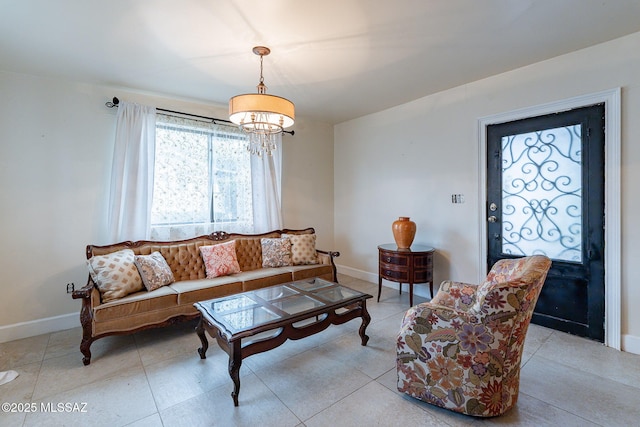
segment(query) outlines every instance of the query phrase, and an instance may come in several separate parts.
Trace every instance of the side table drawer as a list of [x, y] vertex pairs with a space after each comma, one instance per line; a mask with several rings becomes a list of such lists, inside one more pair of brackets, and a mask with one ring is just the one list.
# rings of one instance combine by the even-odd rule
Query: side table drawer
[[431, 269], [433, 268], [433, 258], [431, 253], [423, 255], [414, 257], [414, 268], [418, 268]]
[[380, 275], [384, 278], [389, 280], [393, 280], [407, 282], [409, 277], [408, 271], [394, 270], [381, 265], [380, 268]]
[[403, 266], [408, 266], [409, 258], [405, 256], [395, 256], [381, 252], [379, 257], [379, 261], [383, 263], [385, 263]]
[[419, 283], [432, 282], [433, 280], [433, 276], [432, 271], [433, 270], [430, 269], [426, 270], [415, 270], [413, 275], [414, 279], [414, 283]]

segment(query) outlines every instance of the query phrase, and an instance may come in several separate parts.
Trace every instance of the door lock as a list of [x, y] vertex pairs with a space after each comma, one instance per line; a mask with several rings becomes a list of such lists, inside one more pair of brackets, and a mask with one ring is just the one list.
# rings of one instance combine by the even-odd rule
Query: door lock
[[497, 209], [497, 205], [495, 203], [491, 203], [489, 206], [489, 210], [492, 212], [495, 212]]

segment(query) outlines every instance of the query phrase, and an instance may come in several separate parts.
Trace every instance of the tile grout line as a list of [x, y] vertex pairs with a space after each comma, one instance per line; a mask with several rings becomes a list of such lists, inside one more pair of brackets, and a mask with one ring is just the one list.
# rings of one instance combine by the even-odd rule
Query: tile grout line
[[254, 370], [250, 369], [255, 376], [265, 387], [268, 390], [275, 396], [277, 400], [281, 402], [284, 407], [299, 421], [298, 426], [301, 422], [304, 426], [304, 421], [282, 400], [278, 394], [267, 385], [264, 381]]
[[[45, 357], [48, 349], [51, 338], [52, 333], [47, 333], [47, 343], [42, 354], [42, 358], [40, 359], [37, 373], [36, 378], [30, 391], [30, 396], [29, 403], [32, 404], [34, 403], [34, 396], [36, 387], [40, 379], [40, 375], [42, 371], [44, 362], [46, 359]], [[25, 426], [29, 413], [25, 413], [25, 417], [24, 417], [22, 425]]]
[[[164, 427], [164, 422], [162, 418], [156, 397], [153, 389], [149, 380], [149, 376], [141, 355], [138, 340], [138, 336], [134, 332], [133, 337], [136, 352], [142, 368], [147, 386], [151, 394], [156, 411], [155, 414], [157, 414]], [[141, 420], [153, 415], [152, 413], [132, 422], [126, 425], [130, 425]]]

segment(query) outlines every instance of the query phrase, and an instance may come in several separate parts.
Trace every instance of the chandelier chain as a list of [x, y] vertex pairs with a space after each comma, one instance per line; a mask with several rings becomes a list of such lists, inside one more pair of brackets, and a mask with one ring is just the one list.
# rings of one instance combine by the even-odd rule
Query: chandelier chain
[[265, 56], [261, 54], [260, 57], [260, 84], [264, 84], [263, 69], [263, 56]]

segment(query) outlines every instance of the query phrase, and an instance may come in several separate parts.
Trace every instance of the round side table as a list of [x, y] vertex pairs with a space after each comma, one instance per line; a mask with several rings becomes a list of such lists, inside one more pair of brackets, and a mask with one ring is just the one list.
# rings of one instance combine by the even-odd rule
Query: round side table
[[379, 254], [379, 285], [377, 302], [379, 302], [381, 293], [383, 279], [399, 283], [399, 293], [401, 293], [402, 283], [409, 283], [409, 292], [410, 306], [413, 306], [413, 284], [429, 283], [430, 294], [433, 299], [433, 258], [434, 248], [421, 245], [413, 245], [407, 249], [399, 249], [396, 244], [383, 244], [378, 246]]

